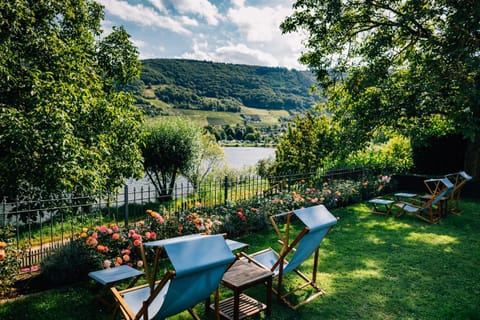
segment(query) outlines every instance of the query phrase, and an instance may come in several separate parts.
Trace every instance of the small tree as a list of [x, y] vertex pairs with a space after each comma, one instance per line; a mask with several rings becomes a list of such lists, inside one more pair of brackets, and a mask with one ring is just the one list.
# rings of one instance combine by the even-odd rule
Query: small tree
[[191, 166], [181, 173], [188, 179], [188, 180], [193, 186], [196, 191], [198, 187], [208, 174], [211, 173], [214, 168], [218, 167], [222, 164], [224, 164], [224, 152], [220, 145], [217, 142], [214, 135], [208, 132], [206, 132], [201, 136], [200, 141], [201, 145], [198, 156], [194, 160]]
[[278, 175], [295, 172], [307, 172], [315, 170], [323, 165], [324, 161], [330, 156], [335, 148], [335, 128], [332, 122], [326, 115], [318, 117], [313, 116], [311, 113], [307, 113], [305, 118], [297, 118], [294, 123], [294, 126], [290, 126], [287, 133], [281, 137], [280, 143], [277, 147], [274, 169], [275, 174]]
[[143, 149], [144, 165], [144, 169], [151, 182], [155, 187], [159, 200], [171, 200], [174, 189], [175, 182], [179, 174], [190, 171], [197, 162], [201, 152], [201, 142], [202, 128], [187, 120], [179, 118], [164, 118], [146, 127], [145, 141]]

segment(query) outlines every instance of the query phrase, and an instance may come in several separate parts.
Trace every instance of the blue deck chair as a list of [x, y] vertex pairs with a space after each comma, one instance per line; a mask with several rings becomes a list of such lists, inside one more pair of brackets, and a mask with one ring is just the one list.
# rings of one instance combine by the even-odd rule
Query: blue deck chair
[[448, 198], [453, 190], [454, 185], [446, 178], [442, 178], [440, 179], [431, 179], [423, 180], [426, 186], [429, 194], [421, 199], [411, 199], [411, 202], [405, 202], [401, 201], [394, 204], [394, 206], [401, 210], [396, 214], [396, 218], [406, 213], [410, 214], [422, 220], [433, 224], [438, 222], [442, 217], [447, 209], [447, 204]]
[[[271, 289], [281, 301], [294, 310], [300, 306], [325, 293], [316, 283], [319, 249], [320, 244], [333, 225], [337, 224], [337, 219], [331, 214], [325, 206], [321, 205], [304, 208], [281, 214], [270, 217], [271, 222], [279, 237], [279, 242], [283, 245], [279, 253], [271, 248], [266, 249], [253, 254], [248, 254], [242, 253], [242, 255], [250, 261], [262, 267], [272, 271], [277, 282], [276, 288]], [[303, 280], [301, 285], [283, 294], [283, 288], [284, 276], [293, 271]], [[287, 297], [297, 291], [307, 287], [313, 288], [313, 293], [307, 298], [296, 304], [292, 303]], [[295, 216], [303, 223], [304, 227], [290, 243], [289, 239], [290, 227], [292, 216]], [[304, 261], [311, 257], [314, 253], [313, 270], [310, 278], [298, 269]], [[286, 218], [285, 232], [280, 231], [275, 220], [282, 218]]]
[[148, 284], [120, 291], [115, 288], [111, 289], [114, 296], [123, 314], [126, 319], [163, 319], [188, 309], [193, 318], [200, 319], [192, 309], [195, 305], [202, 301], [207, 301], [212, 293], [215, 292], [215, 302], [218, 306], [218, 286], [226, 269], [234, 260], [234, 256], [222, 235], [212, 235], [210, 236], [192, 237], [164, 244], [163, 248], [174, 269], [167, 271], [162, 279], [155, 282], [152, 286]]
[[457, 214], [462, 213], [462, 211], [459, 206], [459, 203], [461, 192], [464, 186], [468, 181], [472, 180], [472, 176], [468, 175], [465, 171], [460, 171], [460, 172], [448, 174], [445, 177], [449, 179], [453, 183], [454, 187], [450, 195], [449, 200], [449, 212]]

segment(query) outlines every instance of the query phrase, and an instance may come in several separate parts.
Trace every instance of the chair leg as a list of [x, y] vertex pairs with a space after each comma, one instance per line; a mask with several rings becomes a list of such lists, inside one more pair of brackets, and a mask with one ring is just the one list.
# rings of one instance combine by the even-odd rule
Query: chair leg
[[194, 308], [189, 308], [188, 311], [192, 317], [196, 320], [201, 320], [201, 318], [197, 315], [193, 309]]

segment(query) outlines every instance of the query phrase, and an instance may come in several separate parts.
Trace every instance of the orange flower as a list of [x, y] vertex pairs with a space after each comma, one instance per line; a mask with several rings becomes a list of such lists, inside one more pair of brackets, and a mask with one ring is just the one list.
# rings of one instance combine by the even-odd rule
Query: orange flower
[[130, 261], [130, 256], [128, 255], [124, 255], [123, 257], [123, 261], [127, 262]]
[[1, 249], [0, 250], [0, 261], [3, 261], [5, 259], [6, 255], [6, 254], [5, 250]]
[[0, 241], [0, 249], [2, 249], [6, 247], [7, 245], [7, 243], [3, 241]]
[[120, 234], [116, 233], [112, 234], [113, 241], [114, 240], [118, 240], [120, 238]]
[[87, 244], [88, 245], [92, 245], [90, 246], [96, 247], [98, 243], [98, 242], [95, 238], [91, 237], [89, 237], [86, 242]]
[[133, 242], [134, 246], [139, 246], [141, 243], [142, 242], [138, 239], [134, 240], [134, 244]]
[[123, 262], [122, 258], [121, 257], [117, 257], [115, 261], [115, 264], [121, 265]]

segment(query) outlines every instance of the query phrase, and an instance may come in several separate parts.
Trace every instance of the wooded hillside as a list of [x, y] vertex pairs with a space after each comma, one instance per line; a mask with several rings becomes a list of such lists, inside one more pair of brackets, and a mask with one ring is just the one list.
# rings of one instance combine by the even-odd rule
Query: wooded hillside
[[[142, 61], [141, 82], [136, 86], [139, 91], [143, 91], [143, 98], [157, 99], [175, 108], [218, 111], [239, 112], [241, 107], [249, 107], [278, 110], [299, 111], [310, 109], [318, 97], [312, 96], [308, 91], [315, 82], [313, 74], [307, 71], [290, 70], [285, 68], [230, 64], [191, 60], [173, 59], [150, 59]], [[142, 97], [137, 101], [142, 104]], [[149, 100], [143, 100], [147, 105]]]

